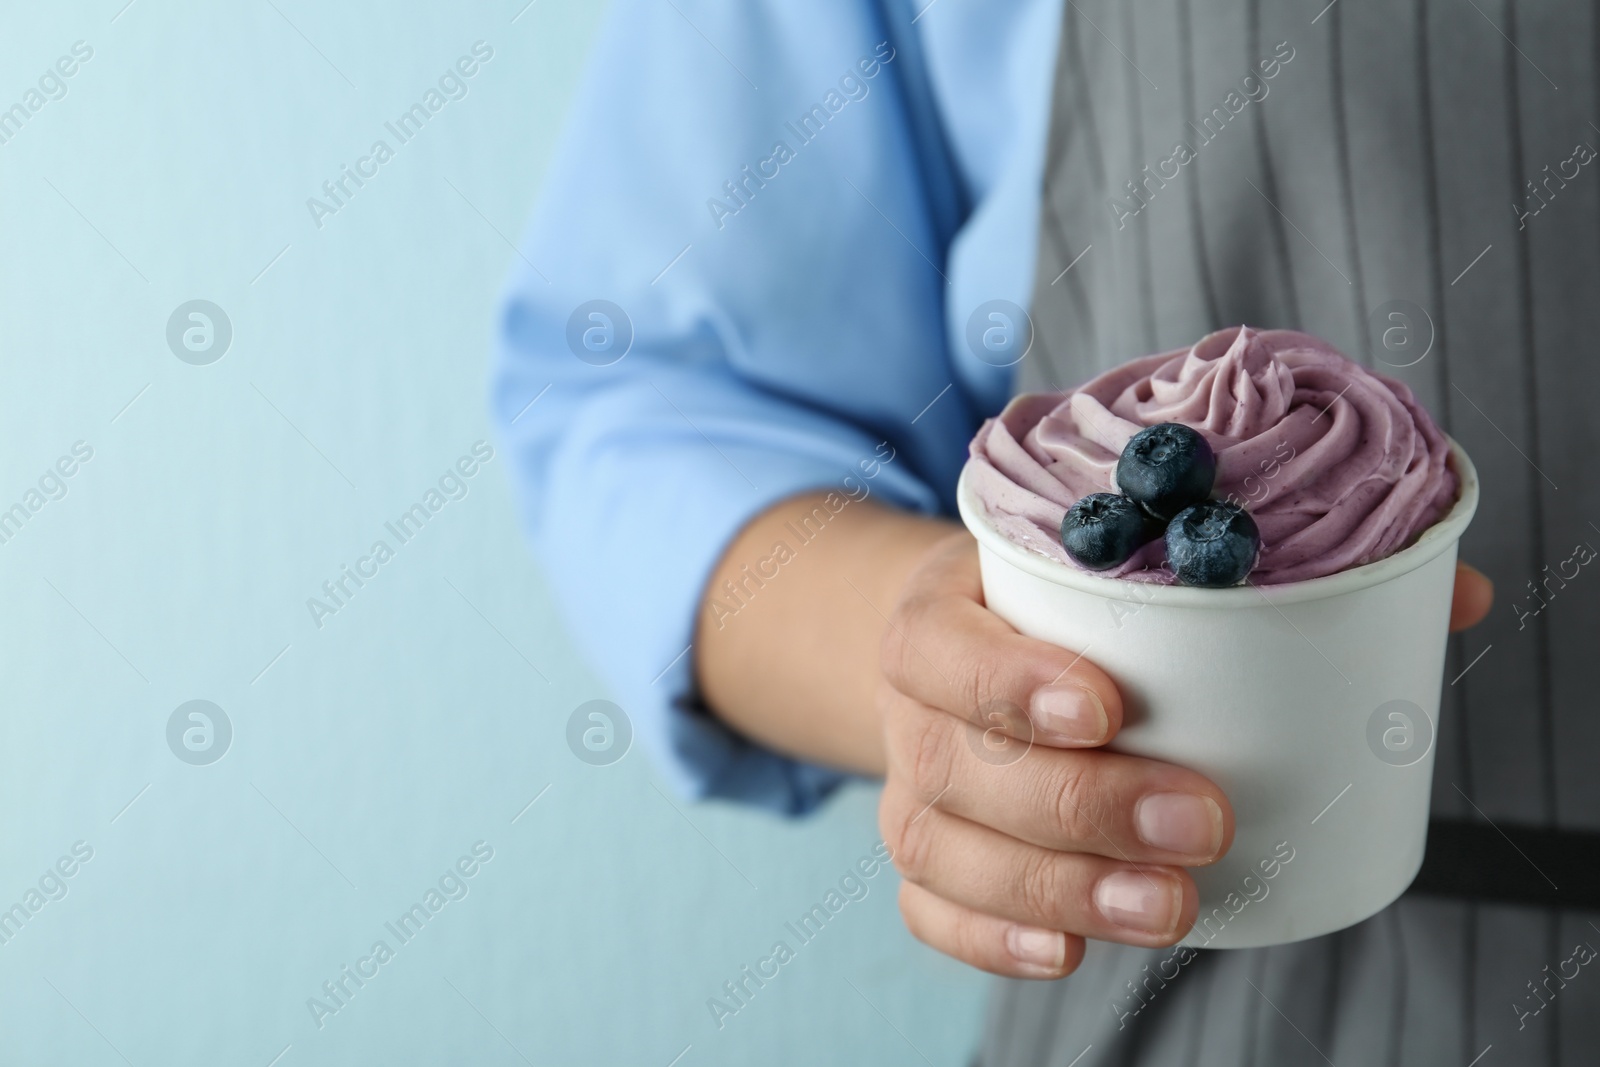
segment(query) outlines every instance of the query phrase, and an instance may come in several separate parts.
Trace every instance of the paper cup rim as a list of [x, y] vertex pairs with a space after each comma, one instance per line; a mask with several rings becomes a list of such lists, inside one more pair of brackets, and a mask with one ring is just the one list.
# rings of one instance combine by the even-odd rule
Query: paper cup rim
[[1475, 513], [1479, 499], [1479, 481], [1474, 465], [1457, 442], [1447, 436], [1450, 465], [1458, 477], [1458, 494], [1453, 506], [1409, 546], [1380, 560], [1321, 577], [1282, 584], [1215, 589], [1167, 585], [1096, 576], [1028, 550], [1006, 538], [983, 516], [970, 488], [965, 465], [957, 485], [957, 507], [962, 520], [981, 545], [1016, 568], [1051, 583], [1114, 600], [1186, 608], [1234, 609], [1260, 606], [1264, 599], [1276, 605], [1328, 598], [1377, 585], [1422, 566], [1458, 542]]

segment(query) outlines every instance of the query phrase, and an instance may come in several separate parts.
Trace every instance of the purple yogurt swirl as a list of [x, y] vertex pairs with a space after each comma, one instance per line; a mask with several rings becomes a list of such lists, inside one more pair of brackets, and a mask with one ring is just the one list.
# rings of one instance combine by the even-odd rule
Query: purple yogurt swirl
[[[1459, 483], [1448, 464], [1448, 440], [1404, 384], [1366, 370], [1315, 337], [1287, 330], [1258, 331], [1241, 325], [1214, 332], [1189, 348], [1134, 360], [1064, 394], [1020, 395], [976, 433], [965, 475], [982, 512], [1000, 533], [1024, 548], [1080, 570], [1062, 548], [1058, 531], [1067, 507], [1086, 494], [1113, 491], [1115, 463], [1128, 439], [1143, 427], [1165, 422], [1183, 423], [1201, 432], [1217, 454], [1216, 498], [1231, 499], [1247, 508], [1260, 529], [1263, 546], [1251, 583], [1278, 584], [1320, 577], [1384, 558], [1406, 546], [1453, 505]], [[1159, 538], [1105, 576], [1169, 584], [1174, 581]]]

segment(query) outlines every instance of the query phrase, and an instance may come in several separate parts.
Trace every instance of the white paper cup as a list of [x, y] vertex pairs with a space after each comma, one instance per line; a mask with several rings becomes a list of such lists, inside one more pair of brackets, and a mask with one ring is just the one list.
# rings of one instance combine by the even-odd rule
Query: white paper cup
[[1113, 677], [1125, 701], [1125, 723], [1110, 749], [1179, 764], [1206, 774], [1227, 793], [1236, 815], [1236, 834], [1229, 853], [1214, 865], [1192, 870], [1200, 895], [1199, 919], [1183, 944], [1211, 948], [1248, 948], [1291, 942], [1336, 931], [1371, 917], [1402, 894], [1419, 870], [1424, 853], [1443, 666], [1458, 542], [1478, 506], [1478, 477], [1467, 455], [1451, 440], [1451, 462], [1461, 484], [1455, 506], [1410, 547], [1377, 562], [1321, 578], [1277, 586], [1212, 589], [1152, 585], [1094, 576], [1025, 550], [999, 534], [981, 515], [964, 474], [957, 489], [961, 516], [978, 541], [986, 605], [1021, 633], [1081, 653]]

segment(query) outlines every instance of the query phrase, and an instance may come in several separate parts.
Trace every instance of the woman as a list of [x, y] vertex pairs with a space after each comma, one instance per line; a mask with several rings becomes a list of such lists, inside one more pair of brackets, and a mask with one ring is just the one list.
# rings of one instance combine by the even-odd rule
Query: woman
[[[523, 251], [531, 264], [509, 293], [495, 407], [516, 462], [526, 522], [582, 639], [685, 789], [802, 814], [849, 773], [885, 777], [880, 824], [904, 877], [901, 910], [912, 932], [941, 951], [1002, 976], [981, 1055], [986, 1064], [1577, 1063], [1592, 1055], [1600, 988], [1570, 976], [1600, 877], [1591, 830], [1600, 820], [1592, 715], [1600, 611], [1581, 583], [1537, 584], [1581, 542], [1600, 542], [1591, 412], [1600, 368], [1583, 354], [1600, 317], [1600, 183], [1593, 174], [1597, 19], [1592, 8], [1402, 0], [1293, 9], [1252, 0], [1019, 0], [1007, 3], [646, 4], [620, 0]], [[1190, 868], [1225, 851], [1233, 818], [1223, 791], [1192, 771], [1101, 751], [1122, 721], [1117, 689], [1088, 659], [1020, 637], [982, 607], [972, 541], [948, 516], [968, 437], [1015, 390], [1071, 386], [1110, 366], [1238, 322], [1306, 330], [1410, 388], [1477, 462], [1484, 500], [1463, 545], [1514, 600], [1450, 652], [1436, 763], [1433, 840], [1464, 842], [1462, 855], [1432, 850], [1418, 890], [1366, 923], [1331, 936], [1264, 950], [1200, 953], [1152, 987], [1196, 909]], [[1025, 775], [985, 776], [968, 724], [995, 700], [1025, 709], [1038, 754]], [[1487, 577], [1461, 569], [1451, 627], [1484, 620], [1493, 594]], [[1018, 338], [998, 354], [974, 341], [997, 316]]]

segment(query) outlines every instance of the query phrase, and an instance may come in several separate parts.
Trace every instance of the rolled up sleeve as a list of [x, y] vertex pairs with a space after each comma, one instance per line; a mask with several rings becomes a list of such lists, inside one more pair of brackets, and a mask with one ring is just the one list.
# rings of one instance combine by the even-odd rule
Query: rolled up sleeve
[[695, 691], [690, 644], [708, 578], [732, 538], [758, 513], [799, 492], [834, 489], [932, 513], [957, 469], [972, 415], [958, 389], [923, 421], [918, 411], [952, 382], [941, 332], [942, 262], [958, 214], [953, 191], [929, 184], [930, 148], [918, 131], [919, 91], [893, 19], [871, 4], [646, 3], [618, 0], [599, 42], [503, 301], [492, 403], [499, 438], [509, 456], [519, 514], [580, 648], [601, 674], [674, 785], [686, 796], [731, 798], [793, 815], [811, 810], [846, 776], [763, 749], [709, 715]]

